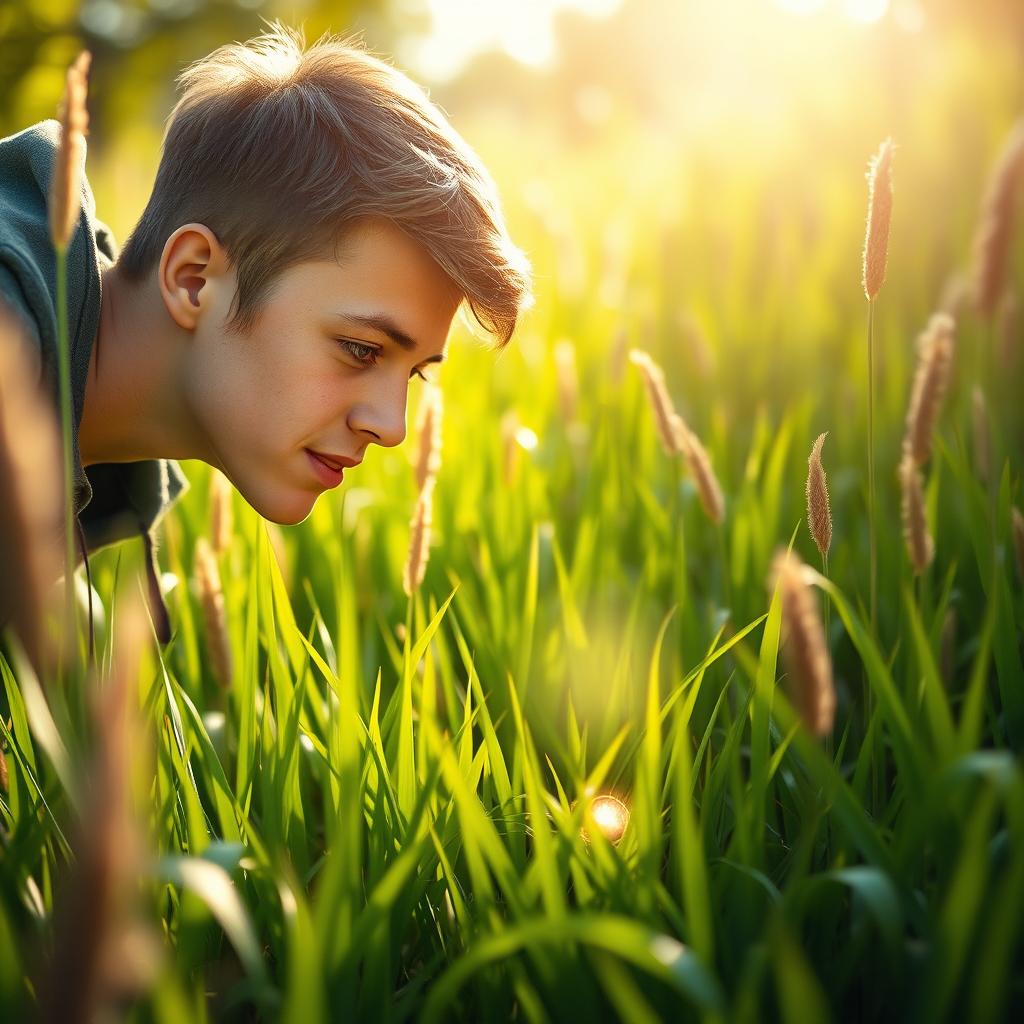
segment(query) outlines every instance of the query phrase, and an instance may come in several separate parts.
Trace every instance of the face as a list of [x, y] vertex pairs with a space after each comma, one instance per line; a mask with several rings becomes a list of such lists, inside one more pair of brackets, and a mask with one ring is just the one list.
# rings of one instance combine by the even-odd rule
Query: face
[[234, 291], [231, 272], [203, 283], [203, 315], [197, 322], [186, 362], [184, 389], [191, 414], [210, 451], [210, 461], [222, 469], [254, 509], [274, 523], [296, 524], [308, 516], [319, 494], [332, 486], [308, 451], [362, 460], [370, 445], [396, 446], [405, 438], [407, 397], [411, 381], [437, 374], [451, 323], [462, 296], [424, 248], [387, 221], [375, 219], [363, 222], [343, 241], [338, 258], [301, 263], [283, 272], [266, 299], [254, 330], [244, 337], [224, 331]]

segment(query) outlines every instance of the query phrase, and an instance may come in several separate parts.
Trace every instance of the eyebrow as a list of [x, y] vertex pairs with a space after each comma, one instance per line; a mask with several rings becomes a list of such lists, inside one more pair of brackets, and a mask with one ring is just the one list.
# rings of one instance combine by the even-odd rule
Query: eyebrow
[[[381, 333], [385, 335], [406, 351], [415, 351], [419, 347], [416, 341], [409, 334], [404, 331], [387, 315], [379, 314], [361, 314], [339, 311], [336, 315], [340, 318]], [[426, 358], [423, 362], [428, 363], [443, 363], [445, 358], [444, 354], [438, 354]]]

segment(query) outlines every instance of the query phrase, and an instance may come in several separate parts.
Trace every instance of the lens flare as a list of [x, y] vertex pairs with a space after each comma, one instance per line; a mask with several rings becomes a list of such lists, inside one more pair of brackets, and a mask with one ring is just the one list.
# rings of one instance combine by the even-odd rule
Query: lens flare
[[[609, 794], [602, 794], [592, 799], [589, 809], [590, 815], [606, 839], [613, 844], [619, 842], [623, 835], [629, 820], [629, 811], [626, 805], [619, 799]], [[585, 827], [582, 831], [583, 837], [589, 841], [589, 837]]]

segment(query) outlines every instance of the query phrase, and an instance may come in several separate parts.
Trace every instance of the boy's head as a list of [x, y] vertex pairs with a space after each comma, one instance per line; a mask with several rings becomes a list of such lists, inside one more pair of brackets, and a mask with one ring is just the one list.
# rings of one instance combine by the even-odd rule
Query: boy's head
[[407, 380], [441, 355], [451, 321], [462, 301], [503, 346], [528, 300], [528, 264], [507, 235], [492, 180], [478, 159], [419, 88], [388, 64], [330, 36], [305, 49], [299, 33], [278, 26], [253, 41], [223, 47], [182, 73], [183, 93], [170, 118], [152, 197], [118, 259], [118, 272], [127, 282], [157, 281], [164, 307], [177, 325], [191, 333], [193, 349], [185, 363], [183, 393], [213, 457], [257, 511], [277, 522], [301, 522], [326, 484], [303, 449], [360, 459], [368, 443], [395, 445], [404, 438]]

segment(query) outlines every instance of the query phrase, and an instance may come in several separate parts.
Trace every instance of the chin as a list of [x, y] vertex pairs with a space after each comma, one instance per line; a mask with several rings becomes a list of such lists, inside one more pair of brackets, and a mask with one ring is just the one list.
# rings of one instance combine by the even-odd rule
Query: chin
[[269, 494], [263, 493], [255, 494], [242, 492], [243, 496], [250, 506], [266, 520], [282, 526], [292, 526], [300, 524], [309, 516], [317, 498], [317, 494], [296, 490], [282, 490]]

